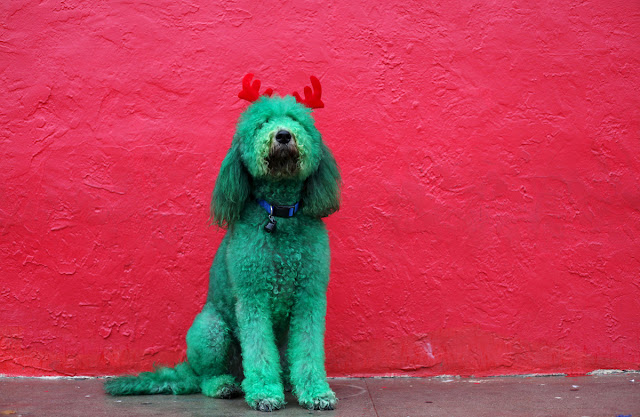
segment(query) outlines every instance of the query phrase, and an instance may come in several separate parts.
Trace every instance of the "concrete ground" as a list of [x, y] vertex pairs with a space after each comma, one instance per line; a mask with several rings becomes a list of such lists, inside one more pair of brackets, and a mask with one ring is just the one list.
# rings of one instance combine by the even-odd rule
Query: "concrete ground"
[[[300, 408], [291, 394], [287, 394], [287, 408], [275, 412], [275, 416], [401, 416], [463, 416], [467, 417], [500, 416], [608, 416], [640, 416], [640, 373], [620, 373], [622, 374], [576, 377], [555, 376], [551, 377], [436, 378], [373, 378], [331, 379], [330, 384], [340, 399], [336, 411], [310, 411]], [[111, 397], [104, 394], [101, 379], [52, 379], [0, 378], [0, 416], [193, 416], [264, 416], [264, 414], [250, 409], [242, 398], [227, 400], [212, 399], [199, 395], [178, 396], [164, 395], [155, 396]]]

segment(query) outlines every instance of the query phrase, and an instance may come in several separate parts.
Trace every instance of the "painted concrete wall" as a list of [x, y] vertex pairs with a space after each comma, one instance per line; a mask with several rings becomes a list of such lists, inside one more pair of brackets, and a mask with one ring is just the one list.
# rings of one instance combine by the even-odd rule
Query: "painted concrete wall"
[[328, 372], [332, 375], [478, 375], [553, 372], [583, 373], [599, 368], [640, 368], [640, 7], [636, 1], [391, 2], [385, 1], [278, 1], [268, 6], [253, 1], [159, 2], [4, 1], [0, 7], [0, 373], [15, 375], [96, 375], [148, 370], [154, 362], [172, 364], [183, 358], [185, 331], [205, 300], [208, 268], [223, 232], [208, 225], [208, 204], [217, 171], [230, 143], [235, 121], [247, 104], [237, 98], [242, 76], [251, 71], [282, 95], [300, 89], [313, 73], [323, 81], [325, 109], [316, 111], [317, 123], [341, 165], [344, 181], [343, 209], [328, 219], [333, 255], [326, 340]]

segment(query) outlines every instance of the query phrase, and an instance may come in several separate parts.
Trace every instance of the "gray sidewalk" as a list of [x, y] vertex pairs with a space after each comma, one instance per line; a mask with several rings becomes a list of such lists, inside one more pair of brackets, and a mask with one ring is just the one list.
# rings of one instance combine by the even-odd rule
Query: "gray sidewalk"
[[[629, 416], [640, 417], [640, 373], [624, 373], [611, 375], [572, 377], [555, 376], [550, 377], [440, 378], [349, 378], [331, 379], [330, 384], [340, 399], [336, 411], [311, 411], [300, 408], [291, 394], [287, 394], [287, 408], [274, 412], [273, 416], [382, 416], [444, 416], [448, 417], [519, 416], [575, 416], [606, 417]], [[111, 397], [104, 394], [101, 379], [52, 379], [0, 378], [0, 416], [194, 416], [262, 416], [266, 414], [250, 410], [242, 398], [227, 400], [212, 399], [199, 395], [179, 396], [163, 395], [157, 396]]]

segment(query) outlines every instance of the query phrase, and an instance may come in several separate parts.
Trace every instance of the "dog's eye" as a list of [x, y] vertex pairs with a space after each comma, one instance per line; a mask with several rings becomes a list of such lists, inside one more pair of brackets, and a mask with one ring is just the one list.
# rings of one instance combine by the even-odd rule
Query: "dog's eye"
[[292, 114], [288, 113], [287, 115], [286, 113], [286, 117], [287, 117], [293, 120], [298, 123], [300, 123], [300, 121]]
[[267, 117], [259, 126], [259, 128], [261, 128], [268, 123], [269, 123], [270, 119], [270, 118]]

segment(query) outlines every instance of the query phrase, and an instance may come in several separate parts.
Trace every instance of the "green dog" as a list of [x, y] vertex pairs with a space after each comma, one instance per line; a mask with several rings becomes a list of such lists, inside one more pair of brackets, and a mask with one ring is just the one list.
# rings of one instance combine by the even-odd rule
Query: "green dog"
[[243, 90], [238, 96], [253, 102], [240, 117], [231, 147], [222, 164], [214, 189], [211, 206], [213, 222], [229, 229], [218, 249], [210, 271], [209, 293], [205, 306], [195, 319], [187, 334], [187, 361], [172, 368], [160, 368], [156, 371], [106, 380], [106, 392], [113, 395], [202, 393], [215, 398], [229, 398], [244, 392], [246, 400], [253, 409], [271, 411], [284, 407], [284, 388], [290, 386], [304, 408], [328, 411], [336, 406], [337, 398], [327, 383], [324, 361], [324, 337], [327, 288], [330, 270], [330, 253], [328, 235], [321, 218], [338, 210], [340, 198], [340, 176], [336, 162], [315, 126], [310, 109], [322, 107], [320, 82], [311, 76], [312, 89], [305, 86], [305, 99], [299, 96], [271, 97], [271, 89], [260, 95], [260, 83], [249, 74], [243, 79]]

